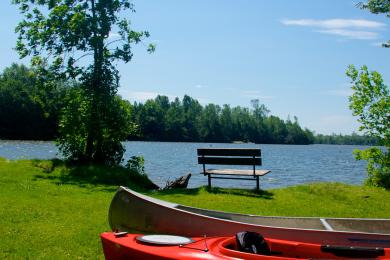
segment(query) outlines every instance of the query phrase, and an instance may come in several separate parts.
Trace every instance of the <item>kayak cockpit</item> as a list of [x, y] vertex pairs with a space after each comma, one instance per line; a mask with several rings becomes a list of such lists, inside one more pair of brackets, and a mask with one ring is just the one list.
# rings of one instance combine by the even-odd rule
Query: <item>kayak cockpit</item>
[[[222, 255], [237, 258], [252, 259], [261, 259], [255, 257], [262, 256], [268, 256], [272, 259], [311, 259], [315, 258], [328, 259], [351, 259], [355, 258], [364, 259], [388, 259], [390, 252], [388, 248], [372, 247], [334, 246], [336, 245], [324, 245], [282, 240], [274, 239], [268, 239], [261, 236], [256, 236], [254, 232], [240, 232], [234, 237], [229, 238], [223, 241], [219, 244], [218, 249]], [[243, 237], [243, 233], [246, 233], [252, 235], [250, 241], [240, 241], [240, 236]]]

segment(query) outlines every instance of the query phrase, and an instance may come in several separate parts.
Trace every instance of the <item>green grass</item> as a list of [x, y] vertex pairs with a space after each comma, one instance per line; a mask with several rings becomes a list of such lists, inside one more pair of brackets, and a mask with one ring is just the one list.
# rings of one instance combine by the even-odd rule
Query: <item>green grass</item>
[[34, 167], [31, 161], [3, 161], [0, 164], [0, 258], [76, 258], [103, 258], [98, 234], [105, 230], [109, 230], [107, 219], [107, 209], [115, 188], [101, 185], [89, 185], [85, 184], [79, 185], [61, 183], [58, 178], [61, 170], [57, 170], [51, 173], [45, 173], [42, 168]]
[[196, 207], [248, 214], [275, 216], [309, 216], [371, 218], [389, 218], [390, 214], [390, 191], [386, 191], [378, 188], [362, 186], [354, 186], [338, 183], [314, 183], [297, 186], [258, 192], [245, 190], [212, 188], [211, 191], [204, 187], [197, 189], [191, 189], [180, 192], [176, 191], [161, 191], [153, 195], [157, 198], [185, 205]]
[[[107, 217], [109, 204], [118, 184], [115, 180], [121, 179], [121, 169], [111, 169], [95, 166], [69, 167], [58, 161], [8, 161], [0, 158], [0, 259], [9, 258], [52, 258], [104, 258], [98, 234], [109, 229]], [[210, 190], [204, 188], [153, 192], [144, 190], [124, 179], [124, 183], [132, 188], [158, 198], [191, 206], [235, 212], [265, 215], [316, 216], [359, 217], [372, 217], [385, 218], [390, 216], [390, 192], [381, 189], [332, 183], [312, 184], [258, 192], [247, 190], [214, 188]], [[143, 177], [131, 176], [139, 183], [147, 183]]]

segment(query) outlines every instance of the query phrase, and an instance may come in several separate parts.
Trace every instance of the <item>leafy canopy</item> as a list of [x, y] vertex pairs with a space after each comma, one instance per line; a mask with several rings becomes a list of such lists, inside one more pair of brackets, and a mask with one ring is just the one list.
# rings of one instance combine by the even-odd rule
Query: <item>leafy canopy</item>
[[[119, 86], [119, 73], [114, 64], [115, 61], [129, 62], [133, 56], [131, 46], [140, 42], [150, 34], [146, 31], [137, 32], [131, 29], [131, 24], [129, 20], [120, 16], [120, 12], [126, 11], [135, 12], [134, 7], [129, 0], [13, 0], [13, 3], [18, 5], [20, 10], [24, 17], [17, 27], [18, 38], [16, 48], [21, 58], [32, 55], [32, 65], [36, 67], [43, 82], [48, 83], [74, 79], [80, 82], [80, 89], [70, 92], [60, 118], [58, 143], [60, 149], [67, 158], [82, 161], [91, 161], [109, 164], [119, 164], [123, 155], [124, 149], [121, 143], [134, 127], [128, 119], [130, 112], [126, 105], [116, 98], [116, 93]], [[154, 51], [154, 45], [149, 45], [148, 52]]]
[[360, 72], [352, 65], [347, 69], [347, 74], [351, 79], [353, 94], [349, 97], [350, 104], [350, 108], [355, 116], [358, 116], [358, 121], [361, 123], [360, 130], [364, 132], [369, 136], [377, 138], [384, 149], [373, 147], [363, 151], [359, 150], [355, 151], [356, 158], [359, 160], [368, 160], [367, 168], [368, 172], [368, 178], [366, 183], [370, 185], [378, 186], [390, 189], [390, 155], [389, 151], [390, 145], [390, 101], [389, 88], [384, 84], [382, 76], [377, 71], [369, 72], [366, 66], [362, 67]]
[[[118, 60], [129, 62], [133, 56], [131, 45], [138, 43], [144, 38], [150, 36], [147, 31], [138, 32], [131, 29], [129, 20], [118, 16], [118, 12], [127, 10], [135, 13], [134, 6], [127, 0], [13, 0], [13, 4], [17, 4], [24, 18], [15, 29], [18, 34], [16, 49], [21, 58], [32, 56], [32, 64], [40, 66], [50, 64], [50, 68], [57, 77], [68, 78], [75, 78], [85, 71], [80, 61], [84, 57], [102, 55], [101, 59], [111, 62]], [[154, 51], [155, 46], [151, 44], [147, 47], [149, 52]], [[114, 34], [113, 30], [117, 30], [117, 34]], [[113, 35], [118, 36], [114, 39]]]
[[[371, 13], [378, 14], [384, 14], [387, 16], [386, 17], [390, 18], [390, 0], [369, 0], [365, 3], [361, 2], [357, 5], [362, 9], [368, 9]], [[388, 42], [382, 44], [383, 47], [389, 48], [390, 46], [390, 41], [386, 41]]]

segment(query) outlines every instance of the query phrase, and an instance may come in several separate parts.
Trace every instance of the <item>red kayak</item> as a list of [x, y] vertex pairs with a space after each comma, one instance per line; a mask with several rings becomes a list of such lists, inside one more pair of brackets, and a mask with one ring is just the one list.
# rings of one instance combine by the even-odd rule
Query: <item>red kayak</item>
[[106, 259], [186, 259], [190, 260], [201, 259], [219, 259], [278, 260], [305, 259], [390, 259], [390, 248], [324, 245], [316, 244], [265, 238], [254, 232], [241, 232], [232, 237], [196, 237], [192, 238], [168, 235], [149, 235], [129, 234], [125, 232], [116, 233], [112, 232], [106, 232], [101, 234], [104, 253]]

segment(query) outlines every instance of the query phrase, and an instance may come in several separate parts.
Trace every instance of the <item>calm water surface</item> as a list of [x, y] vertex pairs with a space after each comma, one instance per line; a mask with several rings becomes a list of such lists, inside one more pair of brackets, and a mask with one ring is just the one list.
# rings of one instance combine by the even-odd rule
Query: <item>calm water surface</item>
[[[351, 153], [356, 148], [361, 149], [368, 148], [363, 146], [315, 145], [302, 146], [294, 145], [272, 145], [238, 144], [190, 143], [144, 142], [125, 142], [126, 151], [125, 161], [134, 155], [141, 155], [145, 157], [145, 168], [148, 175], [157, 185], [164, 186], [167, 180], [171, 180], [187, 173], [192, 172], [189, 187], [196, 187], [207, 184], [207, 177], [199, 174], [202, 170], [202, 166], [197, 164], [196, 149], [204, 147], [235, 147], [262, 148], [263, 168], [273, 171], [261, 179], [261, 187], [265, 189], [270, 188], [281, 187], [311, 182], [330, 182], [334, 181], [352, 184], [361, 184], [366, 177], [365, 168], [367, 164], [363, 161], [356, 161]], [[58, 150], [53, 142], [4, 141], [0, 141], [0, 157], [11, 159], [28, 159], [32, 158], [45, 159], [57, 157]], [[255, 181], [221, 180], [212, 180], [213, 185], [224, 187], [236, 187], [255, 188]]]

